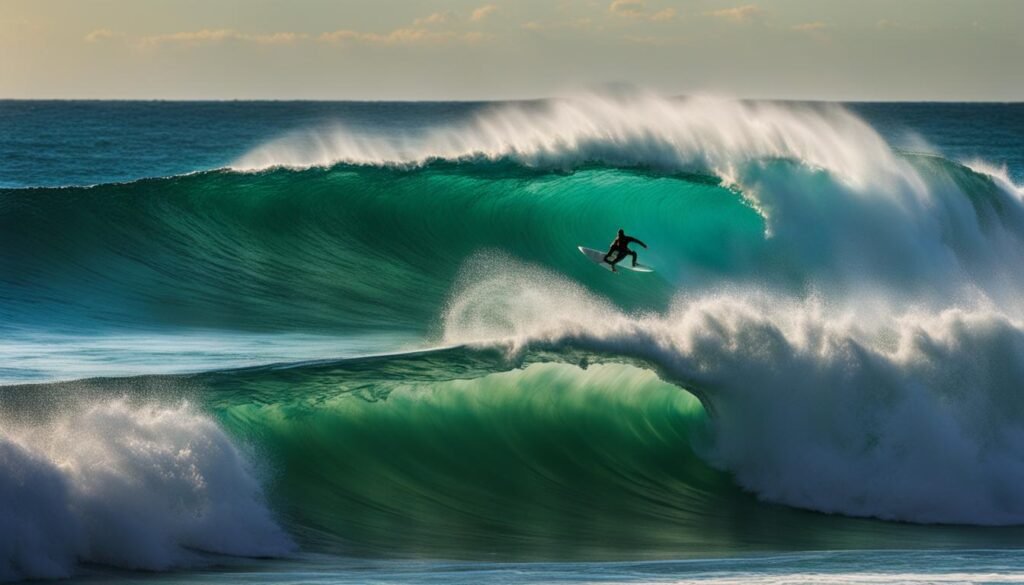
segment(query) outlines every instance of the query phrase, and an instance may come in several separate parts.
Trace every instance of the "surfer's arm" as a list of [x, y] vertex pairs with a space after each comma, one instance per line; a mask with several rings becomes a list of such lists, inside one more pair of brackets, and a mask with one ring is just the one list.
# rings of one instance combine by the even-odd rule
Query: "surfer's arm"
[[637, 238], [629, 237], [629, 242], [634, 242], [640, 245], [646, 249], [648, 247], [645, 243], [638, 239]]

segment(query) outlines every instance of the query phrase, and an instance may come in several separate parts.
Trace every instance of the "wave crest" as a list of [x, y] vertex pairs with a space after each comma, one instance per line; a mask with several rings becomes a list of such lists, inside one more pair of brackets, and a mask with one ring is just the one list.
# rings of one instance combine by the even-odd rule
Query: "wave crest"
[[587, 162], [681, 170], [709, 170], [727, 179], [737, 178], [740, 165], [750, 161], [781, 158], [799, 161], [815, 168], [827, 169], [858, 187], [905, 177], [907, 171], [881, 136], [863, 121], [838, 105], [806, 105], [743, 101], [718, 97], [665, 98], [648, 92], [614, 96], [591, 93], [566, 99], [496, 104], [466, 122], [415, 133], [386, 136], [364, 134], [342, 126], [296, 133], [255, 148], [230, 165], [237, 170], [251, 171], [277, 167], [305, 168], [343, 163], [369, 165], [419, 165], [435, 160], [511, 159], [530, 166], [571, 168]]
[[6, 425], [0, 436], [0, 526], [0, 580], [69, 577], [79, 560], [125, 568], [159, 570], [199, 562], [198, 551], [245, 556], [276, 556], [288, 553], [293, 547], [290, 539], [277, 525], [265, 505], [253, 468], [224, 432], [209, 417], [194, 412], [188, 407], [133, 406], [122, 400], [109, 400], [74, 409], [44, 424], [38, 422], [20, 429], [18, 424]]

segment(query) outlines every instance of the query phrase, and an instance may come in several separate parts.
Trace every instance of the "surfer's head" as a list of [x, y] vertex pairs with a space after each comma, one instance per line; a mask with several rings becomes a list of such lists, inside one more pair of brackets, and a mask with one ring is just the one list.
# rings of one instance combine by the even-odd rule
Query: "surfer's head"
[[618, 231], [618, 235], [621, 236], [625, 235], [624, 234], [624, 230], [620, 228]]

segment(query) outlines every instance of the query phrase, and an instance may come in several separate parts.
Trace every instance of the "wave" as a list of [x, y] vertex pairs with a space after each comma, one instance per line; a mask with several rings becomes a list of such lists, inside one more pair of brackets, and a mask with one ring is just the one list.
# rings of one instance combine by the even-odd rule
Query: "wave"
[[[220, 172], [83, 189], [0, 191], [0, 312], [8, 324], [53, 325], [72, 330], [161, 327], [273, 331], [349, 332], [390, 330], [430, 333], [462, 265], [485, 249], [552, 269], [629, 310], [667, 310], [677, 292], [756, 286], [789, 295], [819, 294], [844, 303], [881, 295], [942, 307], [965, 298], [981, 297], [1012, 310], [1019, 289], [1024, 212], [1019, 194], [995, 179], [941, 159], [907, 154], [901, 158], [929, 190], [860, 191], [833, 180], [830, 174], [782, 161], [754, 162], [743, 171], [744, 188], [726, 187], [713, 178], [601, 166], [582, 167], [568, 174], [527, 168], [511, 163], [435, 164], [416, 170], [338, 165], [327, 170], [277, 171], [255, 174]], [[600, 246], [620, 226], [652, 244], [642, 255], [658, 272], [640, 289], [625, 279], [608, 279], [577, 257], [576, 245]]]
[[280, 556], [295, 548], [290, 537], [279, 527], [268, 510], [253, 468], [224, 432], [209, 418], [185, 406], [171, 407], [135, 406], [116, 398], [85, 405], [82, 409], [50, 416], [36, 410], [30, 420], [5, 420], [0, 436], [0, 467], [4, 472], [0, 482], [0, 580], [69, 577], [81, 561], [132, 569], [160, 570], [203, 562], [199, 551], [248, 556]]
[[[1020, 541], [1020, 527], [925, 526], [882, 522], [853, 516], [964, 524], [1017, 524], [1020, 513], [1016, 482], [1020, 467], [1010, 392], [993, 399], [988, 388], [948, 395], [955, 382], [928, 392], [921, 383], [930, 367], [937, 378], [964, 369], [955, 352], [925, 357], [903, 349], [908, 367], [864, 349], [822, 341], [817, 351], [783, 346], [793, 340], [754, 316], [705, 307], [691, 309], [689, 329], [678, 321], [636, 321], [626, 316], [604, 315], [605, 334], [575, 332], [548, 336], [537, 333], [511, 353], [507, 344], [490, 342], [425, 352], [313, 363], [286, 364], [190, 375], [90, 380], [4, 389], [7, 419], [33, 420], [48, 409], [78, 409], [35, 426], [57, 451], [7, 433], [4, 445], [17, 444], [35, 472], [53, 478], [5, 484], [13, 502], [41, 500], [47, 511], [73, 509], [54, 522], [79, 537], [6, 548], [24, 577], [57, 575], [21, 560], [58, 552], [114, 566], [160, 568], [198, 562], [191, 549], [252, 556], [289, 554], [292, 539], [306, 550], [353, 556], [542, 560], [653, 559], [772, 550], [839, 548], [997, 547]], [[972, 323], [975, 343], [1000, 344], [998, 326]], [[45, 495], [49, 480], [62, 487], [55, 496]], [[24, 525], [12, 523], [9, 536], [24, 534]], [[61, 442], [73, 427], [76, 444]], [[570, 316], [580, 309], [562, 298]], [[18, 506], [33, 519], [38, 508]], [[467, 331], [453, 325], [450, 337]]]
[[[704, 235], [729, 229], [741, 247], [756, 246], [761, 237], [760, 219], [732, 195], [707, 180], [653, 176], [639, 171], [599, 167], [569, 175], [534, 171], [514, 165], [436, 165], [416, 171], [342, 166], [323, 171], [278, 171], [255, 175], [220, 172], [94, 188], [2, 192], [2, 308], [11, 323], [47, 317], [66, 325], [84, 321], [83, 327], [159, 325], [265, 330], [337, 331], [399, 329], [416, 331], [436, 316], [464, 259], [481, 249], [516, 250], [519, 257], [556, 266], [631, 305], [666, 303], [673, 289], [666, 281], [635, 300], [625, 284], [604, 282], [576, 257], [575, 245], [603, 238], [623, 221], [658, 229], [674, 242], [663, 249], [693, 249], [710, 278], [742, 260], [713, 253]], [[684, 234], [668, 218], [680, 215], [684, 206], [691, 207]], [[644, 218], [663, 217], [657, 226]]]
[[816, 299], [789, 301], [761, 293], [726, 293], [682, 299], [665, 315], [629, 316], [552, 275], [528, 274], [535, 269], [519, 268], [524, 272], [494, 276], [485, 270], [464, 286], [446, 316], [446, 342], [505, 347], [507, 352], [580, 350], [635, 359], [701, 398], [715, 418], [715, 447], [706, 453], [709, 461], [732, 472], [739, 484], [769, 501], [825, 512], [921, 523], [1024, 524], [1024, 499], [1015, 487], [1024, 473], [1023, 419], [1018, 389], [1024, 374], [1024, 323], [995, 309], [951, 309], [941, 312], [886, 313], [886, 321], [825, 305]]
[[[842, 108], [634, 96], [494, 106], [466, 125], [401, 137], [358, 136], [343, 130], [288, 137], [251, 152], [231, 169], [91, 188], [0, 190], [0, 322], [9, 336], [55, 330], [101, 335], [186, 329], [249, 334], [304, 332], [345, 342], [382, 333], [410, 334], [441, 351], [197, 373], [4, 388], [0, 410], [19, 423], [3, 427], [0, 462], [12, 471], [0, 488], [23, 506], [1, 511], [19, 528], [0, 534], [6, 576], [66, 575], [77, 560], [155, 569], [189, 562], [189, 549], [247, 555], [286, 554], [293, 538], [303, 547], [360, 554], [550, 558], [675, 557], [694, 552], [861, 546], [994, 545], [1019, 539], [1024, 413], [1016, 392], [1024, 375], [1024, 306], [1020, 302], [1024, 221], [1022, 190], [997, 169], [890, 149], [872, 129]], [[575, 253], [577, 244], [599, 247], [620, 226], [651, 244], [640, 253], [655, 275], [608, 275]], [[56, 538], [24, 545], [30, 517], [53, 513]], [[155, 529], [136, 540], [131, 519], [142, 517]], [[79, 403], [31, 422], [70, 395]], [[928, 529], [877, 520], [963, 525]], [[242, 535], [235, 514], [255, 523]]]
[[812, 167], [827, 169], [857, 186], [892, 181], [906, 172], [882, 138], [870, 126], [840, 106], [827, 104], [807, 105], [741, 101], [710, 97], [672, 99], [646, 93], [617, 94], [582, 94], [569, 99], [497, 104], [478, 112], [470, 121], [403, 135], [383, 136], [358, 132], [343, 126], [294, 133], [253, 149], [230, 166], [236, 170], [251, 171], [279, 167], [299, 168], [330, 167], [336, 164], [418, 166], [433, 161], [511, 160], [531, 167], [570, 169], [591, 161], [617, 166], [641, 166], [674, 170], [709, 171], [718, 176], [736, 177], [739, 166], [747, 162], [781, 158], [804, 162]]

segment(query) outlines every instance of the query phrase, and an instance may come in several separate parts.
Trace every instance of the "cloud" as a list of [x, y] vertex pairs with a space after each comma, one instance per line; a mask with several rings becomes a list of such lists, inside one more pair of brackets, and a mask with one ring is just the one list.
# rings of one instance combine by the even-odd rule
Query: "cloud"
[[676, 15], [675, 9], [670, 7], [653, 13], [648, 13], [645, 0], [613, 0], [607, 10], [612, 14], [622, 17], [638, 19], [642, 19], [654, 22], [662, 22], [674, 19]]
[[622, 16], [635, 17], [641, 16], [645, 9], [645, 0], [613, 0], [608, 9], [611, 13]]
[[798, 24], [791, 27], [791, 29], [808, 35], [816, 40], [824, 42], [829, 40], [829, 35], [825, 32], [829, 28], [827, 24], [821, 21], [816, 21]]
[[[452, 24], [456, 24], [466, 20], [465, 16], [449, 10], [447, 11], [433, 13], [427, 16], [414, 19], [413, 26], [419, 28], [437, 25]], [[484, 20], [498, 9], [497, 5], [487, 4], [474, 9], [468, 16], [468, 21], [473, 22], [480, 22]]]
[[792, 30], [805, 32], [818, 31], [827, 28], [827, 24], [823, 22], [819, 21], [803, 23], [792, 26]]
[[658, 22], [672, 20], [676, 16], [676, 12], [674, 8], [667, 8], [652, 14], [649, 18], [649, 20]]
[[[148, 36], [136, 38], [130, 43], [142, 48], [155, 48], [163, 46], [175, 46], [194, 47], [232, 42], [237, 42], [264, 45], [286, 45], [304, 42], [315, 42], [337, 44], [394, 45], [423, 45], [455, 43], [474, 44], [484, 41], [487, 36], [479, 32], [465, 32], [443, 31], [415, 26], [395, 29], [385, 33], [380, 33], [351, 30], [337, 30], [316, 35], [300, 32], [279, 32], [267, 34], [250, 34], [231, 29], [205, 29]], [[118, 38], [128, 39], [127, 35], [106, 29], [96, 29], [84, 37], [85, 42], [96, 43]]]
[[[521, 28], [532, 31], [557, 30], [566, 29], [580, 30], [583, 31], [595, 29], [593, 19], [585, 17], [570, 21], [558, 22], [550, 22], [544, 23], [537, 21], [529, 21], [521, 24]], [[595, 28], [600, 29], [600, 27]]]
[[415, 19], [414, 26], [419, 27], [441, 24], [445, 24], [452, 20], [452, 14], [449, 10], [445, 12], [440, 12], [431, 14], [425, 17]]
[[289, 44], [308, 39], [309, 35], [305, 33], [281, 32], [266, 34], [252, 34], [244, 33], [231, 29], [204, 29], [197, 31], [189, 31], [143, 37], [139, 41], [139, 45], [145, 47], [151, 47], [169, 44], [192, 46], [235, 41], [269, 45]]
[[705, 12], [704, 15], [729, 20], [736, 22], [741, 22], [748, 21], [763, 15], [765, 11], [761, 8], [752, 4], [742, 6]]
[[84, 38], [85, 41], [91, 43], [96, 43], [124, 36], [109, 29], [96, 29], [87, 34]]
[[470, 20], [473, 22], [478, 22], [482, 21], [497, 10], [497, 6], [493, 4], [487, 4], [489, 5], [484, 5], [477, 8], [471, 13]]
[[643, 35], [633, 35], [631, 36], [625, 36], [624, 40], [630, 43], [641, 45], [646, 45], [660, 47], [666, 47], [687, 44], [687, 39], [683, 37], [671, 36]]
[[457, 33], [449, 31], [435, 31], [422, 28], [399, 28], [384, 34], [364, 32], [349, 30], [340, 30], [324, 33], [318, 36], [316, 41], [335, 44], [351, 43], [381, 45], [445, 44], [450, 43], [461, 43], [474, 44], [484, 40], [484, 34], [477, 32]]

